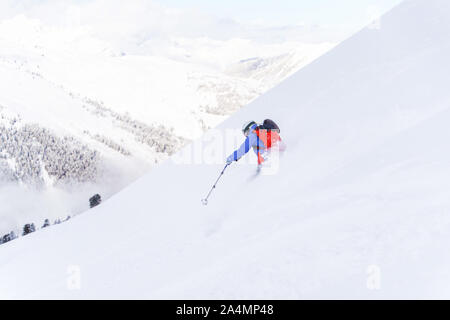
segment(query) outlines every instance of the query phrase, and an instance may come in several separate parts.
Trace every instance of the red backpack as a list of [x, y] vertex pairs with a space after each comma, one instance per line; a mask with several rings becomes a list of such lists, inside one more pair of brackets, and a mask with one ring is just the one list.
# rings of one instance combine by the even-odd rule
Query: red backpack
[[255, 131], [258, 137], [264, 144], [267, 150], [268, 149], [269, 149], [279, 141], [281, 140], [279, 133], [275, 130], [267, 129], [260, 129], [259, 127], [255, 129]]
[[[280, 134], [279, 136], [280, 129], [275, 123], [275, 122], [269, 119], [265, 119], [263, 124], [257, 127], [255, 131], [258, 137], [264, 144], [266, 148], [264, 149], [268, 150], [278, 143], [281, 139]], [[258, 145], [257, 149], [258, 159], [258, 164], [260, 164], [265, 160], [261, 156], [259, 151], [261, 149]]]

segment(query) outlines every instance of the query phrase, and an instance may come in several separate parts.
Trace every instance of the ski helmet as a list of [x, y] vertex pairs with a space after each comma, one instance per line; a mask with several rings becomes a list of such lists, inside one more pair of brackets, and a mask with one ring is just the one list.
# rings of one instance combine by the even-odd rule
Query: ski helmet
[[244, 124], [242, 128], [242, 130], [243, 134], [247, 136], [249, 130], [252, 126], [258, 124], [254, 121], [249, 121], [245, 123]]

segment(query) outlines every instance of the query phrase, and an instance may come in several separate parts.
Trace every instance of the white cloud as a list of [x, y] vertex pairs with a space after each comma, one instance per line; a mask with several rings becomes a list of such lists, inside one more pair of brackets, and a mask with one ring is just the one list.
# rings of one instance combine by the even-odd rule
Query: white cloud
[[10, 18], [15, 15], [22, 14], [32, 18], [39, 19], [42, 23], [62, 27], [69, 27], [82, 26], [91, 28], [96, 35], [105, 39], [111, 39], [129, 42], [143, 42], [152, 39], [156, 41], [176, 37], [206, 37], [219, 40], [226, 40], [234, 38], [244, 38], [264, 42], [302, 41], [309, 42], [336, 41], [342, 39], [342, 31], [314, 26], [297, 25], [293, 26], [266, 26], [262, 24], [246, 24], [238, 22], [229, 17], [216, 17], [198, 10], [170, 8], [149, 0], [88, 0], [80, 1], [40, 0], [2, 0], [0, 7], [0, 19]]

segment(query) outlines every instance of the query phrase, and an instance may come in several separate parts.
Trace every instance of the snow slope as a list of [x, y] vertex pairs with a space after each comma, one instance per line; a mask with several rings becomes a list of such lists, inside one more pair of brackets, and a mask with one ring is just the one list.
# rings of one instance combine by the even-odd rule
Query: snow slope
[[[450, 298], [450, 258], [448, 252], [450, 217], [450, 153], [447, 147], [450, 116], [449, 69], [450, 3], [445, 0], [409, 0], [382, 17], [378, 28], [366, 28], [252, 103], [177, 155], [100, 206], [68, 222], [3, 245], [0, 249], [0, 298], [377, 298]], [[278, 121], [288, 148], [282, 158], [278, 174], [254, 176], [254, 155], [247, 156], [253, 161], [234, 164], [228, 169], [206, 207], [200, 205], [200, 201], [223, 166], [220, 162], [241, 137], [230, 135], [230, 130], [238, 131], [244, 120], [269, 117]], [[202, 159], [216, 160], [217, 164], [205, 164]]]

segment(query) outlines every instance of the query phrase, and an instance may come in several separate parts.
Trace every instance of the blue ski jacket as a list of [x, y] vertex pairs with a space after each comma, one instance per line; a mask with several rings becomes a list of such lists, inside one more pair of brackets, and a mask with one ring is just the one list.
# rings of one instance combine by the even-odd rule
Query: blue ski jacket
[[261, 150], [263, 153], [266, 148], [265, 144], [263, 142], [258, 136], [255, 131], [257, 127], [256, 123], [250, 128], [250, 132], [249, 134], [246, 138], [242, 145], [227, 158], [227, 163], [231, 163], [233, 161], [237, 161], [243, 156], [252, 148], [257, 156], [258, 156], [258, 150], [261, 154]]

